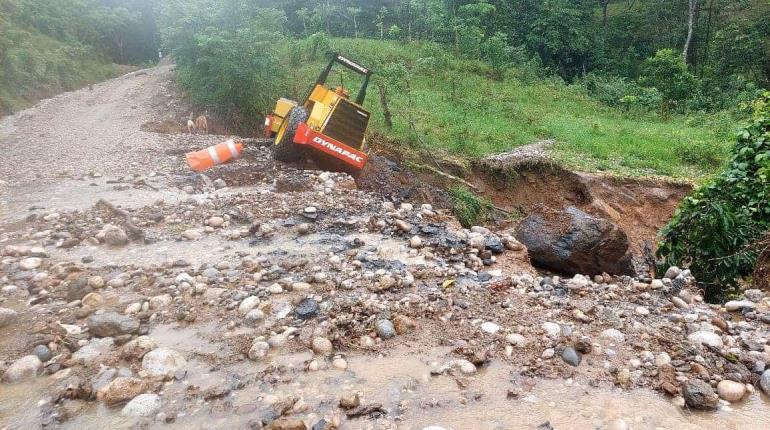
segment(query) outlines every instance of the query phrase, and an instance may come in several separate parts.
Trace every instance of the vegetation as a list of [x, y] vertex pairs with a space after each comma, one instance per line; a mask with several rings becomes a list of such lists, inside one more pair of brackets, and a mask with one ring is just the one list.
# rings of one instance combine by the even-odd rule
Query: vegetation
[[753, 121], [738, 133], [737, 141], [727, 168], [712, 181], [702, 186], [682, 202], [671, 222], [662, 232], [663, 240], [658, 251], [659, 256], [664, 257], [666, 265], [684, 265], [690, 268], [705, 290], [707, 297], [713, 300], [724, 299], [737, 288], [739, 280], [750, 276], [754, 270], [761, 247], [758, 242], [770, 228], [770, 91], [752, 104]]
[[449, 190], [453, 205], [453, 210], [458, 220], [463, 227], [470, 228], [470, 227], [483, 224], [492, 215], [493, 205], [489, 202], [477, 196], [473, 193], [465, 188], [456, 187]]
[[0, 0], [0, 115], [16, 111], [39, 99], [101, 80], [116, 73], [112, 63], [136, 64], [157, 58], [157, 40], [152, 2], [148, 0], [67, 0], [55, 2], [40, 0]]

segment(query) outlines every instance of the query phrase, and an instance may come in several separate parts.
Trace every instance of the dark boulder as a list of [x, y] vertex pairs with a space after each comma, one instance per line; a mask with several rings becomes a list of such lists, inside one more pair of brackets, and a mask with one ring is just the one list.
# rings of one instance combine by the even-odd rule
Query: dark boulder
[[594, 217], [574, 207], [570, 207], [562, 212], [544, 208], [532, 213], [521, 222], [516, 231], [516, 239], [526, 246], [534, 265], [566, 274], [581, 274], [592, 275], [606, 273], [617, 275], [634, 275], [627, 234], [609, 220]]

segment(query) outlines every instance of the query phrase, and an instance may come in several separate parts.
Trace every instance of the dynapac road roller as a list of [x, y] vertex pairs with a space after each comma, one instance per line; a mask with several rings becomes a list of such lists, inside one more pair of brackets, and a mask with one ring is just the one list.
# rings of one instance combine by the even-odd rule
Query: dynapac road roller
[[[283, 98], [278, 101], [272, 114], [268, 115], [265, 123], [267, 136], [276, 138], [273, 148], [273, 157], [277, 160], [287, 162], [297, 161], [306, 155], [314, 159], [321, 168], [329, 170], [339, 170], [354, 174], [361, 172], [367, 161], [367, 155], [364, 151], [365, 137], [371, 114], [363, 106], [372, 71], [340, 55], [335, 53], [319, 77], [310, 93], [302, 104]], [[364, 77], [355, 100], [350, 100], [348, 91], [342, 87], [331, 89], [325, 85], [335, 63], [341, 65]]]

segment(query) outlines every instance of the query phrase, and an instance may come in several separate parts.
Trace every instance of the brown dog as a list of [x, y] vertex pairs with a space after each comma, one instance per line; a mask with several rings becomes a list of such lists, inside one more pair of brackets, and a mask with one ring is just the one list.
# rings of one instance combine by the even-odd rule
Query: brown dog
[[198, 133], [207, 134], [209, 133], [207, 119], [205, 115], [204, 113], [204, 115], [200, 115], [194, 122], [195, 128], [196, 129]]

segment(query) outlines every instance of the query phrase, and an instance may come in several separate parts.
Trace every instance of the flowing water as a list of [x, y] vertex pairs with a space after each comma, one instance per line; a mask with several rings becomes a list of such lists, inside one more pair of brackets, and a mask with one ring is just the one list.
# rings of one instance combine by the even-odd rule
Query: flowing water
[[[350, 356], [348, 371], [329, 369], [312, 372], [304, 371], [304, 365], [313, 358], [311, 353], [284, 354], [273, 358], [287, 369], [274, 385], [257, 381], [233, 392], [223, 410], [222, 403], [191, 400], [172, 424], [153, 423], [149, 427], [176, 429], [247, 428], [248, 420], [260, 417], [270, 400], [288, 395], [300, 395], [310, 408], [302, 416], [315, 419], [338, 410], [336, 404], [342, 394], [361, 392], [362, 403], [382, 403], [390, 412], [389, 419], [397, 417], [397, 429], [421, 429], [432, 425], [458, 430], [534, 429], [547, 421], [556, 429], [585, 430], [606, 428], [615, 420], [622, 419], [633, 429], [682, 429], [757, 430], [770, 428], [770, 404], [766, 398], [755, 392], [746, 402], [712, 413], [682, 411], [661, 395], [648, 390], [623, 391], [612, 388], [594, 388], [563, 380], [538, 380], [515, 399], [507, 396], [516, 379], [505, 364], [495, 362], [472, 377], [456, 379], [451, 376], [430, 376], [430, 370], [447, 359], [447, 350], [436, 350], [420, 355], [403, 350], [394, 352], [387, 356]], [[0, 423], [12, 429], [36, 428], [39, 424], [42, 400], [52, 382], [50, 377], [19, 385], [0, 385]], [[223, 381], [227, 373], [246, 375], [260, 371], [265, 367], [249, 362], [240, 362], [228, 368], [213, 367], [191, 358], [188, 365], [188, 380], [165, 385], [162, 395], [167, 402], [182, 402], [184, 389], [192, 384], [203, 389]], [[80, 404], [73, 408], [78, 415], [60, 425], [65, 429], [131, 428], [136, 422], [121, 416], [119, 408], [111, 409], [95, 402]], [[166, 326], [153, 333], [162, 345], [184, 347], [185, 339], [193, 339], [183, 350], [188, 352], [228, 354], [226, 349], [213, 347], [202, 338], [209, 334], [175, 333]], [[343, 421], [342, 429], [366, 428], [367, 419]]]

